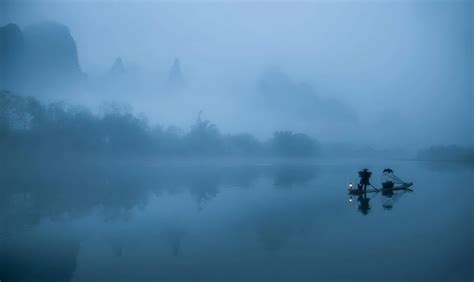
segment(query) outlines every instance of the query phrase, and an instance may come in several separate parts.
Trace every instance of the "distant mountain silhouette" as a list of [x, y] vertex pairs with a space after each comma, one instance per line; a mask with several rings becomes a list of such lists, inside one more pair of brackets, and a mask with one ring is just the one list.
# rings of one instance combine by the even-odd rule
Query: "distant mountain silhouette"
[[125, 67], [124, 66], [123, 61], [121, 57], [117, 57], [114, 62], [112, 66], [109, 70], [108, 74], [111, 76], [119, 76], [125, 73], [126, 71]]
[[264, 99], [267, 105], [272, 108], [277, 109], [281, 112], [285, 112], [293, 117], [299, 117], [306, 120], [332, 121], [354, 122], [357, 118], [355, 110], [349, 106], [334, 98], [321, 96], [309, 83], [300, 83], [294, 82], [290, 76], [276, 67], [272, 67], [265, 70], [262, 74], [257, 84], [257, 89]]
[[25, 45], [23, 33], [17, 25], [13, 24], [9, 24], [0, 28], [0, 87], [10, 89], [16, 84], [18, 77], [22, 70], [22, 66], [25, 66]]
[[65, 82], [69, 82], [77, 80], [85, 76], [79, 64], [76, 44], [67, 27], [61, 24], [53, 22], [44, 22], [24, 27], [23, 32], [17, 24], [9, 24], [0, 28], [0, 38], [2, 43], [0, 46], [0, 89], [16, 91], [35, 90], [57, 85]]
[[168, 88], [172, 90], [178, 90], [185, 86], [185, 81], [182, 72], [180, 62], [181, 61], [177, 58], [176, 57], [169, 71], [168, 79], [167, 84]]

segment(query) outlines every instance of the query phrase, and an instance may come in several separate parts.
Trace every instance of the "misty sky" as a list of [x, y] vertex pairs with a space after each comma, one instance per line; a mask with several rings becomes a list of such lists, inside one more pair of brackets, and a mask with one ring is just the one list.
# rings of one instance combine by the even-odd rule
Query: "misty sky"
[[[157, 97], [133, 93], [119, 100], [132, 104], [135, 109], [142, 111], [158, 122], [183, 126], [189, 125], [199, 110], [203, 109], [207, 117], [215, 122], [225, 132], [237, 132], [248, 131], [265, 138], [275, 129], [290, 129], [307, 132], [322, 141], [339, 142], [353, 142], [384, 147], [422, 146], [436, 144], [473, 144], [473, 117], [472, 113], [474, 10], [472, 1], [329, 1], [295, 2], [245, 1], [241, 2], [219, 1], [215, 2], [107, 1], [36, 1], [2, 0], [0, 24], [14, 22], [22, 26], [45, 20], [53, 20], [67, 25], [76, 41], [82, 70], [92, 76], [100, 76], [109, 69], [116, 57], [122, 57], [127, 67], [140, 69], [162, 80], [176, 56], [180, 58], [184, 74], [191, 85], [183, 99], [164, 102]], [[311, 119], [298, 116], [297, 109], [301, 104], [295, 103], [295, 111], [284, 114], [276, 106], [270, 110], [262, 110], [257, 86], [262, 73], [269, 68], [276, 68], [288, 76], [295, 85], [302, 83], [309, 85], [317, 96], [328, 105], [339, 103], [356, 114], [350, 122], [336, 117]], [[71, 100], [89, 104], [99, 103], [99, 99], [92, 101], [89, 94]]]

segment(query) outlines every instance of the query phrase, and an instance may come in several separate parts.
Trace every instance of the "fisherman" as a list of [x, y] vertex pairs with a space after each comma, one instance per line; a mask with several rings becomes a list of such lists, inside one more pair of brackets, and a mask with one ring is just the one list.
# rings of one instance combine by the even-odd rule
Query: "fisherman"
[[358, 186], [359, 190], [366, 192], [367, 185], [370, 185], [369, 179], [370, 179], [372, 173], [366, 168], [365, 168], [360, 171], [359, 172], [360, 182]]

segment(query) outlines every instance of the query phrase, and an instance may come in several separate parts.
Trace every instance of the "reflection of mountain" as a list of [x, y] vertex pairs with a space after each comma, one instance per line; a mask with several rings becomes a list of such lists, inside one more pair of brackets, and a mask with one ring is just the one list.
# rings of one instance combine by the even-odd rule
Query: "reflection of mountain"
[[25, 27], [23, 31], [16, 24], [9, 24], [0, 28], [0, 38], [2, 43], [0, 46], [0, 62], [1, 66], [0, 81], [0, 89], [6, 89], [16, 91], [22, 91], [42, 89], [42, 88], [76, 81], [84, 76], [82, 72], [79, 64], [76, 44], [70, 33], [68, 28], [64, 25], [52, 22], [45, 22]]
[[353, 109], [338, 100], [321, 97], [309, 84], [303, 83], [295, 83], [286, 73], [274, 68], [272, 68], [265, 71], [262, 75], [258, 83], [258, 89], [265, 99], [265, 103], [284, 114], [286, 114], [304, 119], [315, 120], [353, 122], [356, 120], [356, 115]]

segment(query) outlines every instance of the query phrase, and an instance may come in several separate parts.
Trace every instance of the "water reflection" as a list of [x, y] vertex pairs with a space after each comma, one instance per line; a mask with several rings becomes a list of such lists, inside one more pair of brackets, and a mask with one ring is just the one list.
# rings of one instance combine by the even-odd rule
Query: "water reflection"
[[79, 241], [72, 238], [50, 237], [37, 236], [33, 237], [23, 237], [22, 234], [15, 234], [3, 242], [0, 251], [0, 276], [3, 281], [70, 281], [76, 268], [77, 261], [77, 257], [79, 250]]
[[[366, 215], [370, 212], [371, 208], [370, 201], [374, 198], [378, 197], [378, 194], [380, 193], [381, 203], [382, 201], [382, 206], [384, 210], [391, 210], [404, 194], [412, 192], [412, 190], [409, 189], [405, 190], [401, 190], [397, 191], [389, 190], [381, 190], [375, 193], [361, 193], [357, 195], [358, 211], [364, 215]], [[349, 203], [352, 203], [354, 201], [353, 194], [349, 193]]]
[[[429, 259], [435, 256], [427, 250], [466, 258], [461, 247], [439, 250], [438, 237], [446, 239], [453, 237], [462, 245], [469, 242], [459, 230], [455, 227], [445, 228], [439, 224], [448, 221], [436, 218], [439, 214], [427, 213], [428, 206], [412, 197], [404, 197], [404, 192], [353, 195], [352, 207], [340, 200], [342, 191], [337, 183], [346, 182], [339, 176], [348, 174], [360, 165], [274, 164], [268, 165], [207, 163], [199, 165], [186, 163], [160, 164], [133, 162], [88, 162], [51, 164], [48, 168], [32, 163], [27, 166], [8, 166], [0, 170], [0, 277], [2, 281], [76, 281], [115, 280], [134, 281], [163, 279], [168, 280], [226, 280], [237, 277], [247, 280], [296, 280], [327, 280], [331, 278], [342, 280], [365, 277], [357, 260], [362, 248], [347, 241], [348, 231], [360, 239], [373, 235], [376, 246], [379, 238], [393, 237], [392, 240], [414, 233], [425, 234], [422, 242], [414, 242], [409, 249], [397, 244], [402, 250], [414, 252], [437, 270], [429, 277], [436, 278], [444, 267]], [[459, 221], [469, 205], [463, 202], [441, 214]], [[437, 183], [461, 178], [458, 183], [468, 183], [465, 173], [455, 171], [456, 175], [436, 173]], [[434, 177], [429, 171], [420, 170], [416, 179], [421, 183]], [[418, 270], [409, 267], [400, 267], [402, 273], [412, 277]], [[393, 258], [385, 258], [387, 264], [397, 265], [403, 253]], [[356, 265], [343, 270], [337, 266], [346, 261], [353, 261]], [[374, 246], [371, 254], [375, 260], [382, 260], [382, 256]], [[459, 186], [459, 195], [468, 195], [464, 186]], [[357, 216], [358, 212], [373, 215], [369, 218]], [[412, 245], [423, 244], [423, 250], [418, 251]], [[395, 208], [401, 198], [405, 207]], [[388, 228], [379, 229], [378, 219]], [[379, 212], [382, 208], [393, 211], [388, 214]], [[404, 226], [400, 226], [400, 215], [405, 219]], [[415, 216], [423, 213], [423, 222]], [[431, 234], [442, 234], [435, 238], [430, 238]], [[394, 272], [393, 280], [401, 278]]]
[[396, 193], [393, 191], [388, 190], [390, 191], [382, 191], [382, 195], [383, 195], [382, 199], [383, 207], [385, 210], [391, 210], [394, 206], [394, 205], [401, 197], [407, 193], [409, 193], [413, 191], [411, 190], [405, 190], [396, 192]]
[[0, 171], [0, 184], [2, 188], [0, 202], [0, 216], [3, 221], [9, 219], [17, 225], [32, 225], [37, 223], [43, 218], [59, 220], [66, 214], [71, 217], [81, 217], [98, 210], [107, 220], [126, 219], [129, 211], [137, 207], [142, 208], [147, 205], [150, 193], [157, 196], [165, 194], [174, 194], [189, 192], [195, 200], [199, 209], [203, 208], [207, 203], [217, 196], [222, 188], [233, 188], [244, 189], [250, 187], [256, 183], [258, 179], [271, 177], [275, 188], [287, 188], [304, 185], [316, 177], [315, 168], [311, 166], [290, 165], [252, 166], [231, 166], [209, 165], [205, 166], [187, 165], [162, 166], [146, 165], [141, 166], [107, 163], [63, 163], [49, 164], [47, 168], [40, 163], [35, 163], [25, 167], [6, 167]]
[[362, 193], [364, 194], [359, 195], [357, 200], [359, 203], [358, 209], [361, 213], [365, 215], [368, 214], [369, 210], [370, 210], [370, 206], [369, 204], [370, 198], [367, 197], [367, 193]]
[[161, 235], [166, 242], [166, 243], [170, 245], [173, 256], [178, 256], [180, 252], [182, 240], [185, 235], [186, 235], [186, 231], [184, 227], [174, 224], [170, 224], [164, 228], [160, 235]]
[[306, 184], [316, 177], [317, 170], [317, 166], [305, 165], [277, 165], [272, 167], [272, 171], [274, 182], [274, 186], [278, 188], [289, 188]]
[[[275, 188], [289, 188], [308, 183], [315, 177], [314, 167], [285, 165], [247, 166], [225, 166], [214, 164], [197, 166], [184, 164], [170, 165], [154, 165], [144, 164], [140, 166], [120, 163], [78, 161], [74, 163], [51, 163], [46, 167], [40, 162], [30, 162], [26, 165], [15, 164], [5, 165], [0, 172], [0, 180], [1, 194], [0, 203], [1, 247], [0, 276], [3, 281], [69, 281], [75, 270], [80, 241], [73, 236], [63, 240], [55, 238], [48, 239], [44, 238], [53, 235], [48, 231], [37, 232], [35, 228], [45, 222], [61, 224], [98, 214], [104, 223], [133, 220], [132, 210], [145, 209], [149, 202], [150, 195], [157, 197], [187, 193], [196, 201], [197, 211], [201, 211], [224, 189], [248, 189], [253, 186], [260, 180], [270, 178]], [[291, 222], [283, 216], [278, 219], [260, 221], [255, 228], [264, 248], [270, 250], [278, 249], [291, 234], [292, 227], [283, 225]], [[175, 223], [166, 223], [159, 228], [157, 239], [166, 243], [172, 256], [180, 256], [182, 241], [186, 236], [186, 227]], [[122, 257], [126, 252], [127, 240], [120, 234], [106, 236], [114, 257]], [[62, 226], [61, 233], [68, 233], [67, 227]], [[48, 251], [55, 250], [53, 254]]]

